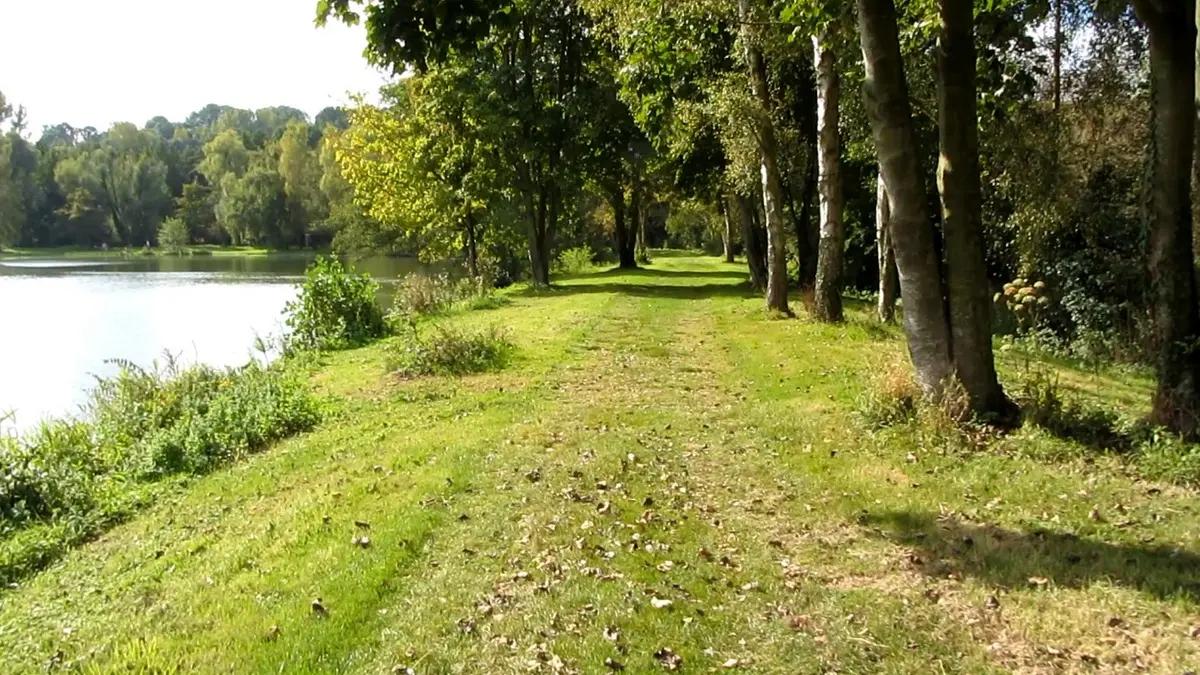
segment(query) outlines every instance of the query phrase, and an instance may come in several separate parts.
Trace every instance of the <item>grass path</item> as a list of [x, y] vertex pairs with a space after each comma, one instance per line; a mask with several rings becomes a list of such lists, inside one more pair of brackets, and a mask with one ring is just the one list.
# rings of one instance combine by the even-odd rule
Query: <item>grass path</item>
[[[701, 258], [660, 258], [649, 272], [584, 275], [541, 294], [514, 294], [512, 306], [450, 317], [461, 324], [505, 324], [521, 352], [505, 372], [467, 378], [397, 382], [384, 374], [382, 346], [332, 355], [313, 374], [333, 413], [320, 428], [236, 467], [195, 481], [163, 503], [0, 598], [0, 670], [34, 672], [57, 668], [99, 672], [413, 672], [422, 673], [718, 672], [804, 673], [1179, 672], [1200, 666], [1200, 501], [1194, 491], [1137, 481], [1114, 458], [1050, 451], [1062, 443], [1025, 430], [971, 454], [935, 433], [909, 426], [868, 435], [850, 413], [867, 377], [900, 356], [903, 344], [894, 331], [877, 327], [860, 308], [843, 327], [767, 319], [741, 287], [741, 269]], [[1147, 386], [1139, 379], [1062, 371], [1079, 391], [1133, 398]]]

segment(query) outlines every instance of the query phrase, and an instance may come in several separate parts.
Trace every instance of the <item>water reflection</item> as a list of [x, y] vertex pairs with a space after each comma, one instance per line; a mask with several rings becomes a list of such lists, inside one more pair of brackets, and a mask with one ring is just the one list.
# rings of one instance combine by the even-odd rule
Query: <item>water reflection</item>
[[[75, 413], [95, 375], [107, 375], [116, 370], [107, 360], [124, 359], [147, 366], [168, 351], [188, 362], [201, 362], [222, 366], [246, 362], [256, 335], [281, 334], [283, 305], [295, 296], [295, 286], [312, 257], [303, 253], [265, 256], [236, 256], [152, 257], [115, 260], [0, 259], [0, 413], [14, 410], [16, 427], [29, 427], [45, 416]], [[412, 259], [377, 258], [354, 262], [356, 266], [388, 284], [420, 266]], [[381, 302], [390, 302], [390, 293], [385, 290]]]

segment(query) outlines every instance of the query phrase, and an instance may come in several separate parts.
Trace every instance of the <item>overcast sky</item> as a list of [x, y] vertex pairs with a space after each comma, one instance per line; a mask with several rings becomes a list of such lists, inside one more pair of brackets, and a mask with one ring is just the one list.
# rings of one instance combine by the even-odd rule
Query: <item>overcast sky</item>
[[250, 109], [286, 104], [314, 115], [326, 106], [346, 103], [348, 91], [374, 93], [387, 77], [367, 65], [362, 55], [365, 39], [362, 27], [350, 28], [334, 23], [318, 30], [313, 24], [316, 0], [208, 0], [201, 2], [165, 0], [0, 0], [4, 29], [0, 44], [0, 88], [10, 103], [24, 105], [28, 109], [31, 135], [38, 137], [42, 125], [62, 122], [105, 129], [116, 121], [132, 121], [140, 126], [158, 114], [177, 122], [210, 102]]

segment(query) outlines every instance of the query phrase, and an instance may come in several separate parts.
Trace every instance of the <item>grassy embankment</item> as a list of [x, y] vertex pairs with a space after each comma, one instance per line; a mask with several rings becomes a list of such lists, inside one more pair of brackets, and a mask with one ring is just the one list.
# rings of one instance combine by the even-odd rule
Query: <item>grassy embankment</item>
[[[865, 307], [853, 307], [845, 326], [765, 318], [759, 298], [744, 293], [742, 268], [707, 259], [662, 257], [646, 272], [581, 275], [544, 294], [513, 290], [511, 306], [441, 319], [462, 326], [505, 325], [519, 351], [509, 369], [479, 376], [399, 381], [385, 373], [386, 343], [327, 356], [311, 377], [334, 411], [314, 431], [196, 481], [0, 597], [0, 670], [32, 671], [74, 664], [99, 672], [404, 672], [610, 672], [661, 672], [681, 657], [680, 672], [848, 673], [1135, 672], [1177, 673], [1200, 666], [1200, 497], [1191, 489], [1141, 480], [1133, 466], [1027, 429], [971, 453], [929, 429], [905, 425], [870, 434], [852, 412], [868, 380], [904, 352], [897, 330], [876, 326]], [[1135, 414], [1148, 398], [1149, 382], [1132, 375], [1086, 373], [1056, 364], [1065, 387]], [[1006, 355], [1003, 374], [1010, 385], [1028, 365]]]

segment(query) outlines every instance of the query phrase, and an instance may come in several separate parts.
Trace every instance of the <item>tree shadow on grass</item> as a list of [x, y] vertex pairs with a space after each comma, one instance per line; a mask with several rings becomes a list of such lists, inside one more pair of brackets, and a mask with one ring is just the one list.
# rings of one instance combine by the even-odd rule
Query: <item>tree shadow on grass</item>
[[628, 269], [615, 268], [599, 273], [559, 277], [549, 290], [529, 287], [518, 295], [536, 296], [548, 293], [555, 294], [606, 294], [617, 293], [640, 297], [698, 299], [718, 297], [739, 298], [756, 297], [761, 294], [751, 288], [747, 280], [747, 273], [734, 270], [718, 271], [702, 271], [668, 270], [649, 268]]
[[1200, 606], [1200, 556], [1193, 552], [1162, 545], [1135, 545], [1108, 543], [1050, 530], [1018, 531], [926, 513], [894, 511], [866, 516], [866, 524], [874, 526], [877, 535], [918, 550], [921, 571], [936, 578], [955, 572], [965, 577], [970, 576], [1001, 588], [1026, 588], [1044, 583], [1060, 587], [1084, 589], [1100, 581], [1136, 589], [1163, 600], [1180, 600]]

